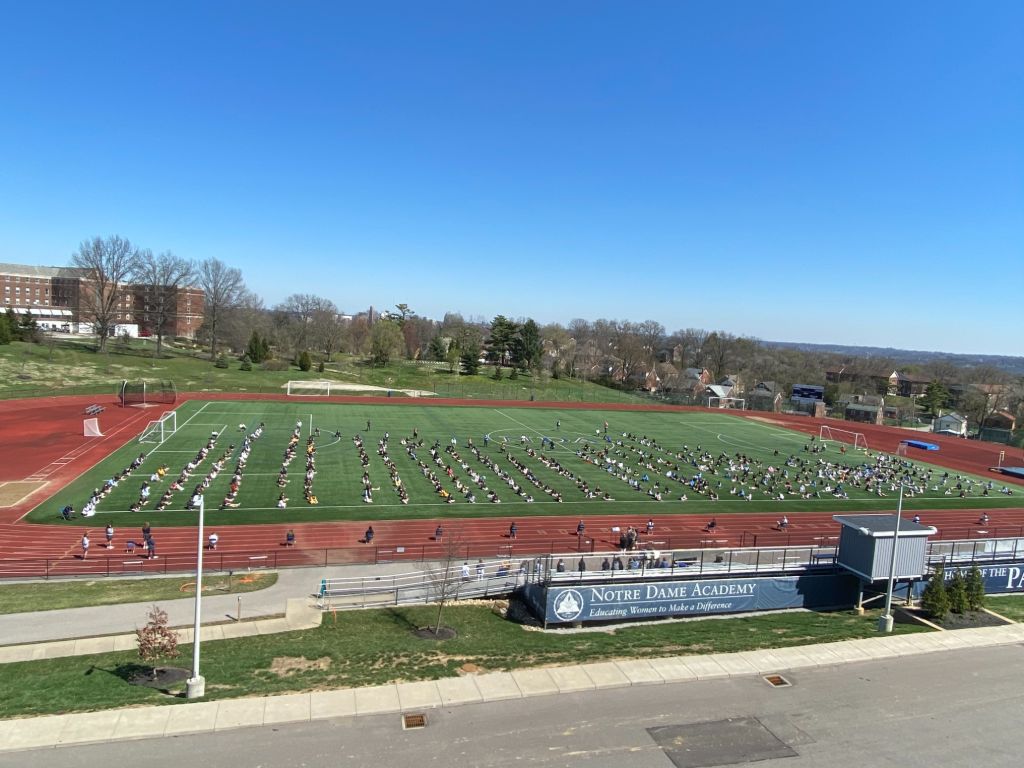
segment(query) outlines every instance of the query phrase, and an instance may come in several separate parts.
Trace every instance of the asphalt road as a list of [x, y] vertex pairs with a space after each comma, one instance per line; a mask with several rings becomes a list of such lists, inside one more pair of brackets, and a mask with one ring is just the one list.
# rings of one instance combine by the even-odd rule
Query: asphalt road
[[[792, 688], [773, 688], [759, 678], [705, 681], [481, 704], [427, 711], [428, 724], [421, 730], [403, 731], [398, 715], [352, 718], [270, 728], [234, 730], [213, 734], [0, 754], [0, 768], [124, 766], [180, 766], [298, 768], [349, 766], [420, 768], [427, 766], [584, 766], [596, 768], [691, 768], [762, 761], [758, 766], [795, 766], [933, 768], [937, 766], [1019, 766], [1021, 759], [1020, 728], [1024, 689], [1024, 647], [1004, 647], [950, 652], [808, 670], [790, 675]], [[674, 764], [656, 737], [678, 756]]]

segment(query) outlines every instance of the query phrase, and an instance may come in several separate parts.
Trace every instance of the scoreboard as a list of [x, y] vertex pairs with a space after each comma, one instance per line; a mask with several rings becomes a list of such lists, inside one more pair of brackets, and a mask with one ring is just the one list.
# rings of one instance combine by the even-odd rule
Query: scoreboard
[[795, 384], [792, 389], [791, 400], [806, 401], [822, 401], [824, 398], [824, 386]]

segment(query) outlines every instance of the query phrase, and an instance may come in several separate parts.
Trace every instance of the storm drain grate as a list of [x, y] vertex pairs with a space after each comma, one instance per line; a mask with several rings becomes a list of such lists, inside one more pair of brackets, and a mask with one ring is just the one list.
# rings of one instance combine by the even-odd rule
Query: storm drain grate
[[425, 714], [421, 713], [409, 713], [402, 716], [403, 730], [420, 729], [425, 727], [427, 723]]
[[793, 684], [781, 675], [777, 674], [764, 675], [764, 680], [774, 687], [789, 687]]

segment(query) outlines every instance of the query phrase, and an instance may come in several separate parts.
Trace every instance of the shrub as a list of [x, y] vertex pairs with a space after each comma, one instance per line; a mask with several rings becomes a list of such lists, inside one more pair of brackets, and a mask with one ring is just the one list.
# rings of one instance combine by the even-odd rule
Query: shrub
[[230, 366], [226, 355], [222, 353], [218, 357], [215, 362], [215, 367], [222, 369], [226, 369]]
[[921, 600], [921, 606], [933, 619], [940, 621], [946, 617], [950, 609], [950, 598], [946, 588], [945, 581], [944, 569], [941, 565], [936, 567], [925, 588]]
[[286, 371], [289, 367], [287, 361], [272, 359], [264, 361], [261, 365], [261, 368], [265, 371]]
[[977, 565], [973, 565], [968, 573], [966, 580], [966, 592], [967, 602], [969, 610], [976, 611], [980, 610], [984, 607], [985, 595], [984, 580], [980, 570]]
[[519, 377], [518, 370], [514, 367], [513, 367], [509, 376], [510, 381], [511, 380], [517, 380]]
[[953, 575], [947, 587], [947, 592], [949, 599], [950, 611], [956, 614], [962, 614], [968, 610], [968, 604], [966, 584], [964, 577], [961, 571], [957, 570]]
[[503, 371], [500, 365], [496, 365], [493, 376], [494, 380], [498, 381], [502, 380], [503, 376]]
[[240, 370], [245, 371], [252, 371], [253, 369], [252, 363], [246, 358], [243, 358], [240, 366]]
[[304, 350], [299, 356], [297, 362], [298, 367], [303, 371], [306, 372], [310, 371], [312, 367], [312, 361], [308, 351]]
[[322, 373], [326, 372], [325, 371], [325, 363], [324, 361], [320, 361], [317, 366], [317, 372]]

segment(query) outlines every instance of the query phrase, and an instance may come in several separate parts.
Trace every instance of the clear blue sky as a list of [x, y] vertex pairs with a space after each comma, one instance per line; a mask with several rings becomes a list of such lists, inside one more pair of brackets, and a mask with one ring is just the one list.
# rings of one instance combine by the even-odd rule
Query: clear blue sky
[[669, 330], [699, 326], [769, 339], [1024, 355], [1024, 2], [857, 2], [340, 2], [66, 3], [6, 1], [0, 25], [0, 261], [63, 265], [84, 237], [120, 233], [143, 246], [198, 259], [214, 256], [242, 269], [248, 285], [272, 305], [295, 291], [324, 295], [347, 311], [406, 302], [421, 314], [510, 315], [564, 323], [574, 317], [660, 320]]

